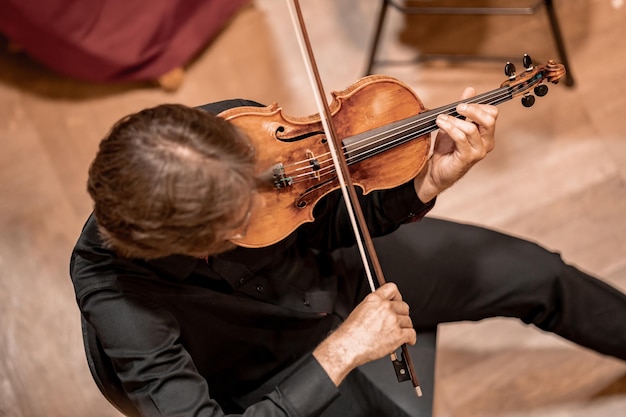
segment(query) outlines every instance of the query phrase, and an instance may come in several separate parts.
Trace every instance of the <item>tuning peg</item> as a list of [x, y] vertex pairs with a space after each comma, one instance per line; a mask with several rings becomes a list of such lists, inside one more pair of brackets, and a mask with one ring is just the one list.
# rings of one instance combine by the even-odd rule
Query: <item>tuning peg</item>
[[505, 75], [509, 77], [510, 81], [511, 80], [515, 79], [516, 75], [516, 68], [514, 64], [510, 62], [506, 62], [508, 63], [505, 65], [504, 71]]
[[531, 95], [526, 95], [522, 97], [521, 101], [523, 106], [528, 108], [529, 107], [533, 106], [533, 105], [535, 102], [535, 97]]
[[534, 88], [534, 92], [537, 96], [541, 97], [545, 96], [548, 92], [549, 89], [547, 85], [543, 84], [540, 84]]
[[528, 54], [524, 54], [523, 59], [523, 64], [527, 72], [528, 71], [532, 71], [534, 68], [533, 63], [531, 58]]

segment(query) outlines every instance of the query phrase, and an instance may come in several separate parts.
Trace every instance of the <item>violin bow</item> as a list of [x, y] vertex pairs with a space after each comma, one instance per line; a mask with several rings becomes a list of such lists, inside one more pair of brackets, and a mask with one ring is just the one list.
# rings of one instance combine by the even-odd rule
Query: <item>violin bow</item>
[[[343, 195], [347, 210], [355, 235], [358, 248], [370, 287], [373, 293], [376, 289], [373, 278], [375, 276], [380, 287], [386, 283], [385, 278], [359, 202], [357, 194], [349, 174], [349, 169], [338, 138], [328, 103], [324, 98], [326, 97], [307, 32], [300, 5], [298, 0], [286, 0], [288, 5], [300, 48], [312, 87], [321, 121], [324, 128], [333, 162]], [[395, 352], [390, 355], [398, 381], [401, 382], [411, 380], [417, 396], [422, 396], [422, 391], [407, 347], [405, 343], [401, 347], [401, 359], [398, 358]]]

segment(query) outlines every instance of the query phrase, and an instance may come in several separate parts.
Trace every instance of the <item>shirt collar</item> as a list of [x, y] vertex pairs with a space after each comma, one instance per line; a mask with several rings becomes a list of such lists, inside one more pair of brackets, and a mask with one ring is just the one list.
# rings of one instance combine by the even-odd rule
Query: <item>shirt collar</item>
[[151, 260], [147, 263], [156, 269], [161, 273], [172, 279], [182, 281], [190, 275], [200, 261], [204, 262], [204, 260], [188, 256], [180, 255], [172, 255], [167, 257]]

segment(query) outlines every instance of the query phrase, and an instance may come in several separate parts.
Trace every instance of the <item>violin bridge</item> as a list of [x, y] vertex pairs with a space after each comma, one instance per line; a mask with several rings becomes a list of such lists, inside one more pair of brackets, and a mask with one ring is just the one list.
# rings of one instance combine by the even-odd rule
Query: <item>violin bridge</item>
[[315, 155], [311, 150], [307, 150], [306, 152], [306, 156], [309, 161], [311, 168], [312, 172], [311, 173], [312, 176], [319, 181], [321, 177], [319, 172], [321, 168], [321, 166]]

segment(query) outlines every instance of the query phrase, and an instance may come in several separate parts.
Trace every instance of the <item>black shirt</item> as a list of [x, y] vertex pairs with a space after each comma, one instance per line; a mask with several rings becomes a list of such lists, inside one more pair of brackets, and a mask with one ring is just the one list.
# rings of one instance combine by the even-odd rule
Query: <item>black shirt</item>
[[[247, 407], [246, 414], [264, 416], [285, 415], [316, 416], [338, 396], [337, 389], [310, 353], [352, 308], [356, 295], [352, 291], [362, 277], [342, 273], [342, 248], [353, 245], [354, 237], [340, 192], [336, 191], [324, 197], [315, 208], [315, 222], [306, 224], [278, 243], [259, 249], [240, 248], [205, 260], [179, 255], [149, 261], [125, 258], [103, 247], [93, 215], [88, 219], [72, 255], [70, 270], [78, 304], [83, 317], [92, 325], [129, 397], [144, 416], [213, 416], [240, 412]], [[420, 203], [411, 182], [391, 190], [378, 191], [359, 197], [373, 237], [389, 233], [404, 223], [420, 219], [433, 205]], [[232, 100], [202, 107], [215, 113], [236, 105], [257, 105], [252, 102]], [[266, 397], [260, 398], [263, 383], [269, 384]], [[255, 389], [259, 395], [245, 396]]]

